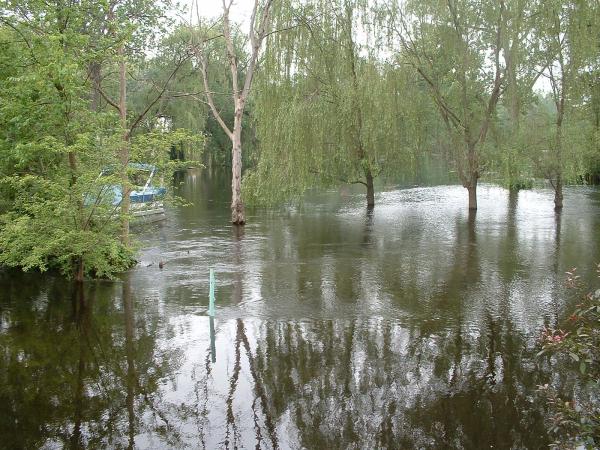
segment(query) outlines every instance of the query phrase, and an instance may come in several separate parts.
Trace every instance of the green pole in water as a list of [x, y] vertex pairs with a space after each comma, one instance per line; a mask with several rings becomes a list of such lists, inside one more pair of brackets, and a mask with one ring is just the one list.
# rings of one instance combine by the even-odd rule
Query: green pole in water
[[215, 320], [213, 316], [209, 316], [209, 323], [210, 341], [211, 355], [211, 359], [212, 363], [216, 363], [216, 350], [215, 335], [214, 320]]
[[209, 298], [209, 302], [208, 315], [214, 317], [215, 315], [215, 282], [214, 269], [210, 268], [210, 279]]

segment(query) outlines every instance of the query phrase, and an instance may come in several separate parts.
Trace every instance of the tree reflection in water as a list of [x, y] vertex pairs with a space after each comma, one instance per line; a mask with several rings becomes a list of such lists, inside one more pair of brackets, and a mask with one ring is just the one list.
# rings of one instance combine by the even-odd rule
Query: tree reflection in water
[[[165, 270], [143, 266], [116, 283], [100, 282], [75, 286], [55, 278], [0, 272], [0, 445], [9, 448], [430, 448], [542, 448], [548, 444], [542, 404], [534, 398], [535, 387], [551, 380], [561, 384], [560, 368], [551, 361], [535, 359], [538, 331], [546, 323], [557, 323], [565, 305], [558, 277], [575, 259], [595, 257], [598, 243], [586, 244], [579, 237], [596, 235], [600, 222], [595, 207], [583, 195], [559, 216], [544, 216], [534, 209], [542, 194], [535, 192], [504, 196], [500, 206], [483, 203], [476, 214], [467, 215], [449, 187], [385, 192], [375, 211], [331, 213], [318, 208], [272, 216], [241, 231], [221, 226], [216, 204], [204, 202], [209, 225], [202, 229], [199, 211], [184, 210], [161, 230], [169, 247], [161, 248], [169, 262]], [[206, 317], [206, 267], [218, 267], [217, 317]], [[588, 211], [581, 217], [572, 211]]]
[[285, 323], [262, 326], [263, 336], [258, 341], [256, 353], [258, 376], [270, 394], [268, 408], [275, 417], [290, 417], [289, 431], [293, 431], [300, 445], [309, 448], [423, 448], [493, 448], [512, 447], [536, 448], [542, 444], [540, 437], [545, 434], [540, 409], [531, 405], [531, 394], [540, 380], [528, 358], [514, 355], [512, 346], [524, 344], [509, 324], [490, 321], [488, 335], [474, 338], [461, 330], [462, 326], [433, 335], [421, 334], [419, 330], [379, 320], [347, 322], [326, 321], [309, 325]]
[[[164, 353], [156, 345], [158, 315], [148, 313], [136, 320], [128, 283], [122, 283], [122, 296], [106, 284], [71, 285], [64, 281], [51, 279], [44, 283], [27, 275], [9, 274], [9, 281], [3, 277], [0, 281], [10, 294], [2, 300], [0, 386], [0, 435], [6, 448], [39, 448], [43, 447], [82, 448], [134, 448], [136, 437], [146, 433], [155, 434], [166, 443], [177, 445], [181, 443], [176, 429], [167, 419], [175, 405], [165, 405], [158, 390], [159, 382], [175, 370], [179, 356], [176, 349]], [[13, 290], [12, 285], [27, 286], [26, 292]], [[70, 295], [71, 301], [63, 301], [65, 294]], [[43, 286], [47, 294], [39, 290]]]

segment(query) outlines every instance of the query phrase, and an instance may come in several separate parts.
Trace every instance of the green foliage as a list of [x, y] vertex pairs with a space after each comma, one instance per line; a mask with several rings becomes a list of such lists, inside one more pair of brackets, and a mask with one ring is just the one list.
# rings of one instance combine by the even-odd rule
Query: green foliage
[[[86, 272], [98, 276], [108, 276], [129, 266], [132, 260], [131, 250], [123, 247], [115, 237], [109, 208], [101, 204], [85, 206], [85, 196], [95, 195], [102, 187], [96, 182], [102, 167], [115, 161], [109, 137], [115, 124], [114, 117], [104, 114], [93, 114], [89, 111], [84, 73], [87, 60], [84, 49], [88, 37], [60, 26], [60, 10], [56, 15], [46, 14], [43, 31], [37, 31], [27, 23], [15, 21], [11, 26], [2, 28], [2, 45], [13, 58], [2, 60], [0, 98], [2, 102], [0, 108], [0, 186], [5, 202], [4, 213], [0, 219], [0, 264], [38, 270], [57, 269], [70, 277], [78, 263], [83, 262]], [[72, 26], [78, 26], [75, 18]]]
[[[67, 173], [56, 172], [49, 175], [34, 174], [3, 177], [1, 183], [13, 193], [13, 207], [0, 218], [0, 265], [41, 270], [56, 269], [68, 276], [73, 275], [76, 263], [83, 262], [86, 273], [103, 278], [128, 268], [132, 261], [131, 250], [123, 247], [117, 238], [118, 228], [115, 219], [115, 209], [110, 202], [101, 202], [102, 197], [108, 194], [106, 186], [101, 185], [98, 178], [99, 168], [92, 171], [80, 171], [76, 181], [72, 182]], [[88, 204], [84, 203], [87, 198], [98, 199]]]
[[[2, 11], [9, 11], [0, 32], [0, 123], [0, 265], [31, 270], [57, 270], [67, 276], [87, 274], [98, 277], [110, 277], [133, 264], [133, 248], [122, 244], [119, 238], [120, 206], [113, 204], [115, 187], [123, 182], [118, 176], [99, 176], [108, 167], [118, 167], [121, 163], [117, 157], [123, 144], [123, 133], [116, 114], [99, 104], [93, 107], [95, 93], [88, 76], [91, 66], [104, 58], [109, 60], [119, 39], [129, 39], [133, 47], [143, 48], [149, 42], [140, 40], [140, 30], [149, 31], [160, 24], [153, 5], [145, 10], [142, 2], [121, 2], [115, 8], [116, 21], [123, 20], [118, 33], [102, 33], [103, 5], [82, 3], [66, 8], [31, 1], [24, 5], [2, 3]], [[203, 135], [182, 130], [168, 131], [150, 128], [136, 130], [130, 139], [130, 161], [157, 165], [164, 182], [168, 183], [174, 171], [181, 167], [181, 162], [170, 161], [170, 149], [175, 144], [184, 144], [196, 147], [200, 156], [204, 141]], [[134, 14], [149, 14], [135, 27], [127, 27], [128, 16]], [[22, 7], [28, 10], [28, 20], [9, 12]], [[109, 75], [105, 85], [109, 91], [115, 88]], [[148, 123], [155, 123], [155, 115]]]
[[[244, 167], [252, 167], [245, 175], [244, 196], [249, 202], [274, 202], [296, 197], [307, 189], [344, 183], [366, 184], [378, 176], [394, 180], [423, 171], [428, 162], [442, 153], [466, 186], [486, 171], [512, 189], [530, 188], [534, 177], [576, 182], [596, 182], [600, 176], [600, 98], [598, 38], [600, 9], [596, 3], [576, 0], [525, 1], [474, 0], [385, 2], [358, 0], [284, 0], [273, 3], [271, 27], [243, 125]], [[118, 242], [119, 209], [111, 206], [108, 184], [124, 184], [127, 151], [117, 158], [122, 149], [129, 150], [129, 161], [155, 164], [166, 181], [184, 163], [168, 159], [171, 149], [184, 149], [188, 166], [201, 158], [205, 145], [210, 163], [229, 164], [232, 144], [208, 110], [196, 64], [191, 57], [190, 44], [199, 36], [204, 37], [210, 84], [217, 108], [226, 123], [233, 122], [234, 104], [231, 100], [231, 75], [224, 42], [215, 23], [171, 28], [165, 13], [171, 6], [169, 1], [121, 0], [111, 3], [81, 1], [66, 5], [59, 1], [28, 0], [20, 2], [2, 0], [0, 6], [0, 264], [31, 269], [58, 269], [67, 275], [81, 263], [89, 275], [109, 276], [131, 264], [133, 251]], [[113, 109], [121, 87], [117, 69], [123, 60], [127, 68], [127, 116], [120, 122]], [[233, 28], [235, 53], [240, 55], [240, 81], [245, 77], [244, 64], [249, 52], [241, 30]], [[98, 176], [105, 167], [120, 165], [123, 179]], [[544, 84], [544, 95], [534, 90]]]
[[281, 5], [273, 27], [291, 29], [277, 36], [267, 49], [262, 74], [257, 80], [256, 119], [260, 151], [257, 167], [247, 175], [245, 182], [245, 199], [254, 202], [275, 202], [299, 195], [308, 188], [319, 186], [334, 186], [343, 183], [367, 183], [369, 177], [385, 176], [396, 177], [402, 173], [414, 173], [420, 152], [427, 151], [434, 133], [425, 90], [411, 71], [398, 69], [387, 63], [363, 40], [371, 19], [369, 11], [362, 2], [335, 2], [331, 3], [311, 2]]
[[523, 127], [520, 133], [520, 142], [527, 153], [527, 157], [533, 164], [533, 175], [542, 178], [548, 178], [560, 170], [565, 181], [575, 183], [581, 182], [588, 168], [588, 161], [595, 153], [592, 144], [593, 129], [591, 123], [583, 118], [579, 112], [575, 110], [569, 112], [565, 117], [561, 129], [560, 151], [557, 150], [556, 131], [556, 109], [551, 99], [547, 96], [541, 98], [527, 113], [523, 120]]
[[[187, 136], [181, 142], [175, 142], [177, 149], [183, 151], [185, 159], [189, 162], [200, 159], [203, 149], [207, 125], [208, 110], [197, 91], [198, 85], [198, 76], [189, 56], [189, 27], [178, 27], [161, 40], [158, 49], [158, 54], [153, 58], [142, 61], [137, 68], [140, 74], [129, 86], [129, 106], [134, 112], [142, 111], [157, 93], [157, 87], [168, 85], [165, 95], [152, 107], [140, 125], [141, 133], [162, 131], [165, 126], [172, 130], [187, 130]], [[196, 136], [198, 142], [190, 141], [191, 136]], [[177, 71], [173, 74], [174, 68], [183, 61]], [[157, 118], [163, 119], [164, 123], [159, 122]]]
[[[208, 68], [209, 87], [214, 94], [215, 105], [226, 123], [233, 123], [234, 109], [231, 99], [231, 75], [225, 51], [225, 41], [214, 32], [218, 27], [201, 24], [191, 31], [188, 25], [177, 27], [162, 39], [157, 56], [146, 62], [142, 68], [143, 78], [154, 80], [154, 84], [141, 84], [133, 94], [133, 105], [138, 105], [137, 110], [147, 102], [147, 98], [154, 93], [156, 83], [160, 83], [170, 75], [177, 60], [187, 59], [171, 80], [165, 97], [158, 102], [148, 116], [152, 118], [158, 116], [167, 118], [174, 129], [184, 129], [195, 134], [205, 136], [204, 147], [185, 146], [184, 151], [187, 159], [199, 159], [203, 153], [207, 160], [218, 165], [231, 165], [231, 141], [211, 114], [205, 100], [200, 75], [189, 53], [190, 35], [212, 37], [208, 44], [207, 53], [209, 55]], [[255, 132], [251, 119], [242, 130], [242, 140], [244, 144], [244, 166], [251, 163], [256, 145], [254, 136]], [[236, 54], [246, 57], [247, 53], [240, 29], [233, 28], [233, 37]], [[245, 115], [252, 117], [253, 104], [249, 102]], [[155, 124], [148, 120], [143, 126], [148, 130], [152, 130]], [[244, 76], [243, 66], [239, 74], [242, 81]]]
[[[547, 400], [549, 405], [552, 429], [557, 439], [553, 446], [560, 448], [573, 448], [580, 446], [587, 448], [597, 448], [600, 442], [600, 288], [593, 293], [586, 294], [570, 316], [564, 330], [545, 329], [542, 338], [542, 350], [540, 354], [554, 355], [569, 364], [577, 381], [573, 390], [571, 399], [566, 400], [552, 387], [548, 385], [541, 386], [540, 390]], [[568, 272], [567, 286], [579, 290], [579, 277], [574, 270]], [[596, 270], [600, 278], [600, 264]]]

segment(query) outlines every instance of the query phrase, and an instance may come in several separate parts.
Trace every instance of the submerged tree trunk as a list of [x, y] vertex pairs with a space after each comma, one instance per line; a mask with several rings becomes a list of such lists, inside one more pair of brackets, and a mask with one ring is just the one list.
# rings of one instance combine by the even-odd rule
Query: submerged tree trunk
[[554, 189], [555, 193], [554, 198], [554, 208], [557, 212], [562, 210], [563, 206], [563, 185], [562, 178], [561, 174], [557, 174], [556, 181], [554, 185]]
[[236, 108], [232, 141], [232, 185], [231, 220], [234, 225], [245, 225], [245, 209], [241, 197], [242, 154], [241, 137], [243, 108]]
[[469, 211], [474, 211], [478, 209], [477, 200], [477, 187], [479, 175], [476, 170], [471, 169], [471, 174], [470, 172], [468, 182], [464, 184], [468, 191], [469, 203], [468, 207]]
[[367, 208], [370, 209], [374, 208], [375, 203], [374, 198], [374, 181], [373, 176], [371, 171], [368, 167], [365, 171], [366, 181], [367, 195], [366, 193], [367, 199]]
[[477, 210], [477, 179], [475, 179], [474, 183], [467, 186], [468, 193], [469, 199], [469, 210], [472, 211]]
[[[468, 165], [469, 171], [465, 178], [467, 178], [464, 184], [468, 191], [469, 203], [468, 208], [470, 212], [478, 209], [477, 201], [477, 187], [479, 175], [479, 167], [477, 155], [476, 144], [472, 143], [468, 143]], [[470, 135], [466, 138], [470, 140]]]
[[562, 125], [564, 117], [564, 89], [563, 91], [563, 95], [557, 105], [556, 137], [555, 140], [556, 174], [555, 182], [553, 185], [555, 191], [554, 202], [554, 209], [558, 212], [562, 210], [563, 206], [563, 201], [562, 158]]
[[365, 184], [367, 191], [366, 195], [367, 199], [367, 209], [373, 209], [375, 204], [374, 199], [374, 194], [373, 175], [371, 170], [370, 163], [363, 141], [363, 114], [359, 99], [360, 87], [356, 64], [356, 58], [355, 43], [353, 37], [352, 22], [353, 24], [353, 11], [350, 3], [345, 3], [346, 28], [348, 43], [347, 47], [349, 66], [353, 90], [353, 94], [351, 97], [352, 112], [354, 116], [354, 121], [353, 133], [357, 148], [357, 158], [364, 166]]

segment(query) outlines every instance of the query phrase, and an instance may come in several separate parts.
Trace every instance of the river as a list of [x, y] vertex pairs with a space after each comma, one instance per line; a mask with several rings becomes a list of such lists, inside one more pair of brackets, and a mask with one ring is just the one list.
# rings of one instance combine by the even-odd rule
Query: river
[[[600, 254], [600, 190], [586, 187], [566, 188], [563, 214], [554, 214], [551, 190], [522, 191], [514, 196], [494, 185], [480, 186], [478, 213], [468, 214], [465, 188], [457, 186], [388, 188], [376, 196], [376, 209], [366, 212], [363, 194], [346, 188], [306, 195], [295, 207], [249, 210], [245, 228], [229, 226], [228, 179], [216, 173], [191, 171], [184, 176], [180, 193], [194, 205], [170, 207], [165, 222], [140, 229], [140, 263], [118, 281], [87, 281], [80, 289], [58, 276], [0, 272], [0, 448], [280, 448], [284, 449], [411, 448], [546, 448], [549, 442], [543, 404], [536, 398], [536, 385], [555, 381], [560, 374], [536, 357], [542, 327], [560, 324], [575, 300], [564, 286], [565, 272], [575, 266], [589, 282]], [[216, 272], [216, 318], [207, 317], [209, 270], [211, 266]]]

